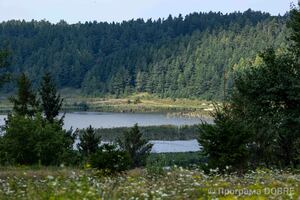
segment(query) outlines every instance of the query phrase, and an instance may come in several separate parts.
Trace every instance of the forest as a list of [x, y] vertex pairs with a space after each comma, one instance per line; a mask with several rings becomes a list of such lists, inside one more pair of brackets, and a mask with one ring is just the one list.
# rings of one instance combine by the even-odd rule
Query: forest
[[[11, 58], [9, 72], [17, 77], [21, 72], [25, 72], [33, 82], [33, 87], [37, 87], [45, 71], [51, 72], [59, 88], [81, 89], [82, 94], [92, 96], [102, 96], [111, 95], [119, 97], [141, 92], [147, 92], [163, 98], [167, 97], [178, 98], [200, 98], [209, 100], [223, 99], [224, 88], [230, 92], [233, 85], [233, 73], [255, 59], [260, 51], [267, 47], [274, 47], [278, 52], [287, 46], [285, 39], [288, 30], [285, 26], [288, 16], [272, 16], [268, 13], [256, 12], [249, 9], [243, 13], [239, 12], [228, 14], [211, 12], [207, 13], [194, 13], [184, 16], [180, 15], [174, 18], [170, 15], [167, 19], [149, 20], [138, 19], [120, 23], [92, 22], [69, 24], [62, 20], [58, 24], [53, 24], [47, 21], [34, 21], [29, 22], [13, 20], [0, 23], [0, 47], [11, 49]], [[12, 93], [15, 89], [15, 82], [10, 82], [2, 89], [2, 93]]]

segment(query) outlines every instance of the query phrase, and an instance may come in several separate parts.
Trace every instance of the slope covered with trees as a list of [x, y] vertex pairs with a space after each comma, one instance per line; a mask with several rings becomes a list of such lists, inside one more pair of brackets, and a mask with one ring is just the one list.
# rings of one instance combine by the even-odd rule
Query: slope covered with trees
[[[272, 16], [268, 14], [249, 10], [243, 13], [233, 13], [225, 15], [221, 13], [195, 13], [185, 16], [174, 17], [170, 16], [166, 19], [150, 20], [145, 21], [141, 19], [133, 20], [120, 23], [99, 23], [95, 22], [79, 23], [70, 25], [63, 21], [56, 24], [52, 24], [46, 21], [33, 21], [29, 22], [19, 21], [8, 21], [0, 24], [0, 45], [9, 45], [13, 55], [10, 70], [16, 74], [25, 71], [33, 82], [33, 86], [38, 85], [45, 71], [51, 71], [55, 80], [60, 88], [68, 87], [82, 90], [85, 94], [98, 95], [111, 94], [117, 96], [126, 95], [135, 92], [147, 92], [156, 94], [162, 97], [200, 97], [210, 99], [223, 98], [224, 74], [226, 74], [227, 82], [227, 88], [231, 89], [232, 81], [232, 72], [256, 57], [257, 52], [268, 46], [273, 46], [279, 50], [285, 46], [285, 29], [286, 16]], [[5, 87], [6, 92], [10, 91], [15, 87], [11, 84]]]
[[292, 9], [288, 25], [291, 31], [287, 38], [289, 42], [289, 47], [277, 53], [273, 48], [269, 48], [262, 52], [252, 65], [245, 65], [243, 70], [236, 72], [234, 79], [234, 86], [232, 94], [224, 101], [222, 106], [217, 106], [213, 112], [214, 124], [203, 123], [200, 128], [199, 143], [203, 146], [202, 154], [207, 157], [208, 161], [203, 168], [207, 170], [217, 168], [223, 172], [230, 171], [234, 171], [243, 172], [247, 170], [262, 167], [273, 168], [285, 168], [298, 169], [300, 165], [300, 87], [300, 31], [299, 27], [300, 23], [300, 2], [298, 6]]

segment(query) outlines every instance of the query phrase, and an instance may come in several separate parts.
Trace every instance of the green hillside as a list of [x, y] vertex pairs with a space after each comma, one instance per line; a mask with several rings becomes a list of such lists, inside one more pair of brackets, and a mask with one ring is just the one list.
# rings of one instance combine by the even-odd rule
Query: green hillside
[[[268, 14], [249, 10], [243, 13], [224, 14], [220, 13], [195, 13], [185, 16], [174, 17], [170, 16], [166, 19], [150, 20], [137, 19], [120, 23], [92, 22], [69, 24], [63, 21], [56, 24], [52, 24], [46, 21], [10, 21], [0, 23], [0, 47], [9, 46], [12, 55], [10, 71], [15, 75], [22, 71], [26, 72], [33, 81], [35, 86], [39, 83], [41, 77], [46, 70], [51, 72], [60, 88], [67, 88], [80, 89], [84, 94], [102, 96], [110, 94], [118, 97], [138, 92], [147, 92], [163, 97], [175, 97], [215, 99], [223, 98], [224, 78], [224, 71], [228, 79], [226, 83], [229, 90], [232, 85], [232, 73], [236, 68], [255, 58], [258, 52], [269, 46], [274, 46], [277, 50], [285, 46], [286, 29], [285, 24], [287, 16], [272, 16]], [[11, 82], [4, 88], [4, 92], [10, 92], [15, 88]]]

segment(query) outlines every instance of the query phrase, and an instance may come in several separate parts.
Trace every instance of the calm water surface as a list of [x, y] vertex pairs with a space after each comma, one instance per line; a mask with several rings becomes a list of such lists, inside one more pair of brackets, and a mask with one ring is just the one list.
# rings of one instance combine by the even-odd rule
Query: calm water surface
[[188, 140], [168, 141], [152, 140], [149, 142], [153, 144], [152, 151], [150, 152], [155, 153], [161, 153], [180, 152], [195, 152], [200, 150], [200, 146], [197, 140]]
[[[65, 117], [65, 121], [64, 128], [67, 129], [74, 128], [72, 130], [85, 128], [91, 125], [95, 128], [102, 128], [125, 127], [130, 127], [137, 123], [141, 126], [148, 126], [171, 125], [175, 125], [179, 126], [184, 125], [190, 125], [199, 124], [201, 121], [201, 119], [197, 118], [171, 117], [164, 114], [124, 113], [114, 113], [92, 112], [75, 112], [73, 113], [67, 113]], [[180, 152], [195, 151], [199, 151], [199, 146], [197, 140], [179, 141], [156, 141], [149, 141], [154, 144], [152, 151], [153, 153], [170, 152]], [[4, 125], [6, 115], [0, 115], [0, 125]]]
[[[65, 123], [64, 128], [68, 129], [72, 127], [74, 129], [80, 129], [85, 128], [91, 125], [95, 128], [102, 128], [125, 127], [130, 127], [137, 123], [141, 126], [170, 125], [179, 125], [177, 126], [185, 125], [189, 125], [198, 124], [201, 122], [199, 118], [170, 117], [164, 114], [160, 114], [124, 113], [113, 113], [91, 112], [75, 112], [73, 113], [67, 113], [65, 117]], [[6, 118], [6, 115], [0, 115], [0, 125], [4, 125], [4, 118]]]

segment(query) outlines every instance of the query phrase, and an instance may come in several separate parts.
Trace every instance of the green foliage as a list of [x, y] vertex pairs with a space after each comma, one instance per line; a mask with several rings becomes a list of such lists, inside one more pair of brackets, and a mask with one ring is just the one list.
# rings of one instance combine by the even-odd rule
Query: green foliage
[[79, 110], [86, 111], [90, 108], [89, 107], [87, 103], [83, 101], [84, 102], [76, 103], [73, 105], [79, 109]]
[[232, 94], [230, 98], [230, 104], [221, 109], [217, 109], [214, 115], [215, 121], [214, 125], [203, 124], [200, 129], [201, 131], [199, 142], [203, 147], [203, 152], [208, 158], [208, 168], [218, 167], [223, 171], [226, 165], [231, 165], [234, 169], [244, 170], [247, 166], [247, 163], [251, 163], [252, 167], [265, 166], [270, 167], [274, 166], [279, 167], [292, 167], [299, 166], [300, 117], [300, 83], [299, 38], [300, 10], [294, 9], [291, 16], [290, 26], [293, 30], [290, 38], [293, 42], [291, 48], [276, 53], [274, 48], [269, 48], [259, 55], [259, 59], [250, 66], [244, 66], [242, 70], [236, 71], [234, 82], [235, 86]]
[[223, 107], [217, 107], [216, 105], [216, 110], [211, 114], [214, 118], [214, 124], [210, 124], [204, 123], [200, 126], [200, 135], [198, 140], [202, 147], [202, 153], [208, 160], [207, 166], [204, 167], [207, 169], [214, 169], [218, 168], [221, 172], [230, 171], [237, 171], [241, 172], [247, 168], [248, 160], [249, 155], [248, 146], [251, 141], [251, 135], [242, 122], [234, 118], [228, 105], [224, 105]]
[[26, 116], [33, 116], [38, 110], [39, 103], [38, 102], [36, 98], [36, 96], [31, 87], [31, 82], [23, 72], [18, 79], [18, 83], [17, 88], [18, 86], [17, 96], [15, 97], [11, 97], [10, 100], [13, 104], [13, 110], [17, 115]]
[[64, 152], [71, 149], [70, 141], [68, 141], [67, 134], [62, 128], [60, 123], [56, 121], [52, 123], [44, 120], [41, 114], [36, 114], [35, 117], [31, 117], [15, 114], [9, 116], [6, 122], [4, 135], [1, 137], [1, 141], [0, 152], [5, 157], [1, 157], [1, 164], [22, 164], [31, 165], [35, 164], [50, 165], [57, 165], [65, 162], [61, 159]]
[[[155, 94], [161, 97], [200, 97], [208, 99], [223, 98], [223, 82], [224, 71], [228, 72], [228, 90], [232, 88], [232, 68], [242, 60], [252, 59], [256, 56], [256, 52], [262, 50], [267, 46], [273, 45], [277, 49], [282, 49], [285, 45], [286, 28], [285, 27], [286, 17], [274, 17], [264, 13], [249, 10], [243, 13], [233, 13], [224, 15], [220, 13], [194, 13], [186, 16], [170, 17], [166, 19], [152, 20], [145, 21], [140, 19], [119, 23], [101, 23], [91, 22], [69, 25], [64, 22], [53, 25], [45, 21], [36, 22], [12, 21], [0, 23], [0, 39], [8, 41], [13, 48], [14, 59], [11, 64], [13, 74], [25, 70], [33, 82], [34, 88], [38, 85], [45, 71], [51, 71], [60, 88], [82, 89], [88, 95], [113, 95], [117, 97], [125, 96], [134, 92], [147, 92]], [[15, 87], [11, 83], [5, 90], [10, 91]]]
[[137, 104], [141, 103], [141, 99], [138, 97], [136, 98], [135, 98], [133, 103], [136, 104]]
[[241, 74], [237, 76], [235, 81], [236, 89], [232, 100], [232, 104], [236, 113], [249, 127], [253, 131], [254, 137], [254, 143], [253, 148], [255, 160], [259, 162], [258, 164], [286, 166], [292, 165], [293, 166], [299, 162], [296, 160], [298, 147], [296, 143], [300, 136], [300, 123], [299, 119], [300, 111], [300, 67], [299, 63], [292, 54], [294, 52], [288, 52], [276, 55], [273, 49], [269, 49], [261, 54], [262, 64], [257, 67], [252, 67], [246, 70]]
[[96, 169], [102, 170], [106, 173], [110, 174], [111, 173], [115, 173], [124, 171], [130, 168], [131, 161], [129, 156], [126, 152], [118, 150], [116, 146], [108, 144], [104, 144], [91, 156], [90, 163], [93, 168], [98, 168]]
[[199, 152], [177, 152], [175, 153], [151, 153], [149, 157], [147, 159], [147, 169], [154, 167], [158, 167], [162, 168], [165, 167], [169, 167], [178, 166], [186, 168], [192, 168], [201, 164], [205, 163], [206, 159], [203, 157], [199, 156]]
[[9, 66], [9, 55], [10, 55], [8, 50], [6, 49], [2, 50], [0, 50], [0, 68], [1, 72], [0, 81], [0, 85], [1, 87], [4, 83], [8, 81], [10, 77], [7, 71], [7, 67]]
[[95, 130], [91, 127], [93, 126], [89, 126], [88, 128], [83, 130], [79, 136], [79, 142], [77, 145], [79, 151], [84, 157], [88, 158], [98, 150], [101, 143], [101, 137], [97, 135], [96, 134]]
[[[288, 27], [292, 29], [292, 30], [291, 34], [289, 38], [292, 42], [292, 47], [294, 52], [299, 56], [300, 54], [300, 11], [299, 7], [295, 7], [295, 8], [291, 10], [290, 14], [291, 16], [289, 21], [288, 22]], [[298, 5], [300, 5], [299, 2]]]
[[287, 170], [282, 171], [274, 170], [258, 170], [252, 171], [242, 176], [234, 174], [230, 175], [206, 175], [200, 170], [195, 169], [191, 170], [180, 168], [173, 168], [162, 174], [152, 174], [146, 173], [142, 170], [134, 170], [122, 174], [106, 176], [100, 176], [93, 170], [79, 170], [75, 168], [42, 168], [38, 169], [26, 168], [1, 168], [1, 173], [0, 178], [2, 183], [0, 189], [0, 199], [7, 200], [11, 199], [18, 200], [46, 199], [50, 200], [57, 199], [77, 200], [80, 199], [99, 200], [99, 196], [103, 199], [115, 200], [124, 199], [160, 199], [164, 200], [175, 199], [203, 199], [208, 200], [217, 199], [221, 200], [244, 199], [250, 200], [281, 199], [286, 199], [295, 200], [299, 199], [300, 193], [299, 181], [300, 177], [299, 173], [294, 173]]
[[[167, 125], [164, 125], [160, 126], [147, 126], [139, 127], [140, 130], [143, 134], [143, 138], [149, 140], [189, 140], [194, 139], [198, 137], [198, 127], [197, 125], [187, 126], [188, 125], [180, 126]], [[127, 132], [131, 129], [128, 127], [117, 127], [115, 128], [103, 128], [95, 129], [96, 134], [100, 136], [102, 140], [109, 141], [115, 141], [122, 136], [124, 132]]]
[[146, 160], [149, 155], [153, 145], [149, 143], [148, 142], [147, 140], [143, 139], [143, 134], [141, 133], [137, 124], [135, 124], [133, 128], [128, 131], [124, 132], [123, 138], [122, 138], [118, 140], [118, 144], [122, 150], [128, 154], [130, 158], [132, 163], [132, 167], [138, 167], [143, 166], [146, 164]]
[[52, 123], [59, 114], [59, 112], [61, 109], [63, 100], [57, 92], [57, 90], [49, 73], [46, 73], [43, 77], [39, 94], [41, 98], [41, 106], [45, 116], [48, 121]]
[[[66, 158], [74, 158], [75, 152], [72, 150], [75, 137], [72, 130], [68, 131], [63, 130], [63, 121], [55, 119], [58, 113], [52, 112], [49, 114], [49, 107], [41, 106], [44, 108], [41, 112], [48, 113], [44, 119], [43, 114], [38, 110], [38, 102], [36, 99], [36, 95], [32, 90], [31, 83], [24, 73], [22, 73], [18, 80], [18, 92], [16, 97], [12, 97], [11, 100], [14, 103], [13, 112], [8, 115], [8, 119], [6, 120], [3, 132], [0, 138], [0, 153], [1, 157], [0, 162], [2, 164], [22, 164], [31, 165], [35, 164], [44, 165], [57, 165], [62, 163], [69, 164], [65, 162], [70, 160]], [[56, 90], [54, 86], [44, 82], [43, 85], [43, 92], [48, 92], [51, 97], [48, 96], [44, 93], [42, 99], [44, 105], [56, 105], [58, 97], [52, 98], [52, 92]], [[45, 81], [50, 81], [50, 77], [48, 76]], [[47, 89], [51, 88], [51, 91]]]

